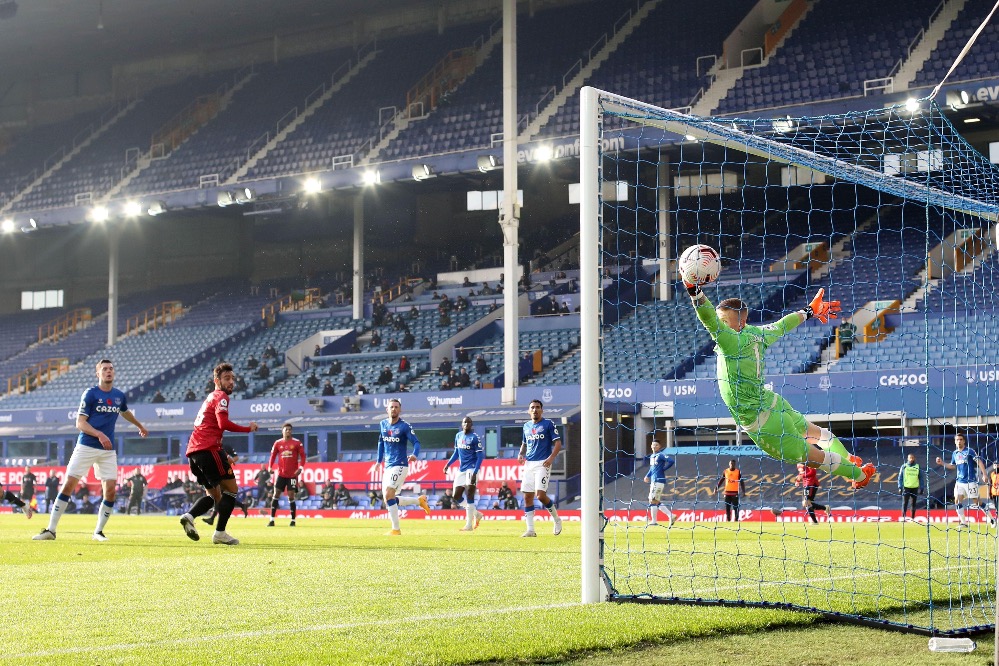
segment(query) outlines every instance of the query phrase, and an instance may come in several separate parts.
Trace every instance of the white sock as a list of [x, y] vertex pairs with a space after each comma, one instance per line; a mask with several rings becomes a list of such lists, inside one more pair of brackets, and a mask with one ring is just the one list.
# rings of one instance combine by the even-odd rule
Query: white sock
[[475, 512], [474, 508], [466, 504], [465, 508], [466, 516], [466, 527], [473, 527]]
[[419, 504], [419, 500], [418, 497], [408, 496], [405, 497], [401, 496], [396, 497], [400, 506], [414, 506]]
[[658, 510], [665, 514], [668, 520], [671, 521], [673, 520], [673, 515], [670, 511], [669, 509], [662, 505], [659, 505]]
[[527, 531], [534, 531], [534, 511], [532, 507], [530, 510], [525, 510], [525, 520], [527, 524]]
[[113, 510], [113, 503], [109, 504], [107, 500], [103, 500], [99, 506], [98, 511], [98, 518], [95, 533], [102, 532]]
[[400, 530], [398, 504], [393, 504], [388, 506], [388, 511], [391, 522], [392, 528], [394, 530]]
[[956, 505], [956, 511], [960, 522], [965, 522], [965, 515], [963, 506], [964, 505], [960, 503]]
[[657, 525], [657, 520], [658, 511], [659, 505], [650, 505], [649, 510], [649, 516], [648, 523], [651, 525]]
[[61, 500], [57, 499], [53, 504], [53, 507], [50, 516], [49, 524], [47, 529], [51, 532], [55, 533], [59, 521], [61, 517], [65, 512], [68, 502], [67, 500]]
[[556, 507], [553, 502], [549, 507], [545, 508], [555, 521], [559, 521]]
[[829, 451], [823, 450], [823, 460], [819, 467], [821, 470], [831, 474], [843, 463], [843, 459], [839, 454]]

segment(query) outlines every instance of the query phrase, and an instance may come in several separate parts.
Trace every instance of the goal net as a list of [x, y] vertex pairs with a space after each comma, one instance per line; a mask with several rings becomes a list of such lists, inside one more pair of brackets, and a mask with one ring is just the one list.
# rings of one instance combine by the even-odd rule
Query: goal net
[[[996, 312], [998, 169], [966, 142], [931, 99], [861, 112], [815, 117], [701, 118], [585, 87], [582, 98], [581, 180], [583, 600], [726, 604], [806, 610], [852, 621], [937, 635], [963, 635], [995, 624], [996, 530], [989, 525], [990, 475], [995, 468], [999, 396], [999, 319]], [[820, 471], [810, 482], [790, 457], [779, 461], [763, 453], [722, 400], [714, 344], [677, 279], [675, 257], [697, 242], [719, 250], [723, 266], [719, 280], [703, 289], [712, 303], [738, 297], [749, 307], [749, 325], [764, 325], [805, 307], [820, 289], [842, 305], [840, 318], [824, 323], [812, 318], [776, 340], [761, 357], [765, 385], [818, 428], [831, 432], [849, 451], [878, 468], [869, 486], [855, 490], [849, 480]], [[669, 457], [661, 497], [650, 496], [650, 456], [657, 449]], [[722, 472], [732, 464], [742, 478], [726, 480]], [[960, 434], [967, 446], [955, 454]]]

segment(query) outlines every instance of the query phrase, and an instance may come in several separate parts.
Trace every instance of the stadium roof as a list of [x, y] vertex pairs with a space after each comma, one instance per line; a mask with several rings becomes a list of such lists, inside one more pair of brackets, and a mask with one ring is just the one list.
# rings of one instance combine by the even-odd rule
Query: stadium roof
[[334, 24], [350, 27], [350, 22], [357, 17], [405, 7], [412, 8], [431, 4], [424, 1], [380, 0], [0, 0], [0, 62], [5, 72], [64, 73], [69, 62], [73, 70], [98, 65], [108, 65], [146, 59], [166, 54], [239, 44], [256, 39]]

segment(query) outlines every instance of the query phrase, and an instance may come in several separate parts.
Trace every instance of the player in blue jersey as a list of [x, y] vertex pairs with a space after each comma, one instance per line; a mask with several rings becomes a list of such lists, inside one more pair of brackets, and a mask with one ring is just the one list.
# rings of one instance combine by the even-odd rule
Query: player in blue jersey
[[147, 437], [148, 431], [128, 409], [125, 393], [113, 387], [115, 372], [113, 363], [107, 359], [103, 359], [95, 365], [98, 384], [84, 391], [77, 414], [76, 427], [80, 432], [76, 446], [67, 465], [65, 480], [52, 507], [48, 527], [32, 538], [36, 540], [55, 540], [57, 526], [80, 479], [88, 473], [92, 467], [96, 469], [96, 478], [101, 482], [103, 489], [103, 501], [99, 508], [97, 524], [93, 536], [94, 541], [108, 541], [103, 531], [113, 509], [115, 499], [117, 476], [117, 456], [113, 442], [116, 421], [120, 415], [137, 427], [141, 437]]
[[643, 479], [650, 484], [649, 497], [649, 512], [648, 525], [658, 525], [658, 512], [662, 511], [667, 517], [671, 526], [676, 520], [673, 513], [661, 504], [661, 498], [665, 488], [665, 472], [674, 466], [676, 461], [674, 457], [667, 455], [662, 449], [662, 445], [658, 440], [653, 440], [651, 445], [653, 453], [650, 457], [650, 470]]
[[[408, 496], [404, 497], [397, 496], [404, 484], [409, 470], [408, 464], [417, 460], [420, 452], [420, 443], [410, 425], [400, 418], [401, 402], [394, 398], [389, 400], [387, 407], [388, 417], [380, 422], [380, 433], [378, 442], [377, 465], [385, 464], [382, 485], [384, 501], [387, 506], [392, 528], [388, 535], [396, 536], [401, 534], [399, 514], [399, 506], [419, 505], [429, 516], [430, 510], [426, 497], [422, 495], [415, 497]], [[407, 456], [407, 442], [413, 443], [413, 452]]]
[[455, 504], [466, 511], [466, 524], [460, 531], [471, 531], [478, 527], [482, 515], [475, 506], [474, 500], [475, 496], [477, 474], [485, 458], [485, 453], [478, 436], [473, 430], [473, 420], [467, 416], [462, 420], [461, 429], [455, 436], [455, 450], [444, 466], [445, 473], [454, 461], [459, 463], [458, 471], [454, 474], [453, 483], [453, 496]]
[[990, 525], [995, 522], [987, 505], [982, 505], [979, 493], [979, 480], [984, 481], [987, 477], [984, 463], [975, 451], [967, 446], [966, 439], [962, 433], [958, 433], [953, 437], [956, 449], [952, 454], [950, 463], [945, 463], [941, 457], [936, 457], [936, 463], [948, 470], [956, 470], [957, 478], [954, 490], [954, 499], [957, 513], [961, 527], [968, 527], [963, 504], [965, 498], [969, 499], [972, 506], [979, 508], [985, 515]]
[[534, 499], [536, 494], [539, 501], [552, 517], [554, 524], [553, 534], [557, 536], [562, 532], [562, 524], [553, 502], [547, 495], [547, 491], [552, 465], [562, 447], [561, 437], [556, 426], [551, 420], [543, 418], [543, 403], [539, 400], [532, 400], [528, 411], [530, 418], [523, 426], [522, 441], [518, 461], [524, 465], [521, 489], [524, 495], [524, 509], [527, 528], [522, 537], [537, 537], [534, 526]]

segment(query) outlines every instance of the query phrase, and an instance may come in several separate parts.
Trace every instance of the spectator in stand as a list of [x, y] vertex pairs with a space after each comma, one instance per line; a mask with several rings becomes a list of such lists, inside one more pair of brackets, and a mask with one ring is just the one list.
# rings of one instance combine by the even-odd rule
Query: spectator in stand
[[369, 393], [368, 389], [362, 383], [358, 382], [355, 386], [357, 395], [363, 395]]
[[189, 479], [183, 483], [183, 490], [187, 497], [187, 502], [189, 506], [202, 497], [201, 488], [193, 479]]
[[403, 355], [400, 359], [397, 370], [398, 373], [408, 372], [411, 366], [407, 356]]
[[426, 336], [421, 340], [420, 349], [431, 349], [432, 345], [431, 340]]
[[214, 381], [210, 379], [206, 385], [204, 391], [207, 395], [207, 393], [212, 393], [215, 389], [214, 385]]
[[313, 369], [310, 375], [306, 378], [305, 383], [305, 387], [308, 389], [314, 389], [319, 387], [320, 383], [319, 379], [316, 374], [315, 370]]
[[504, 510], [515, 510], [519, 508], [519, 506], [515, 495], [509, 487], [507, 482], [504, 481], [498, 491], [497, 496], [498, 500], [502, 502]]
[[457, 387], [462, 388], [469, 388], [471, 385], [471, 379], [466, 369], [463, 366], [459, 371], [457, 378]]
[[376, 381], [376, 385], [385, 385], [391, 382], [393, 378], [393, 376], [389, 366], [385, 365], [383, 368], [378, 377]]
[[409, 319], [415, 320], [415, 319], [419, 318], [419, 310], [415, 305], [413, 306], [412, 306], [409, 312]]
[[499, 306], [498, 305], [495, 301], [489, 304], [488, 313], [491, 313], [497, 310]]
[[317, 357], [322, 355], [321, 346], [317, 343], [314, 348], [313, 355], [313, 356]]
[[338, 506], [342, 504], [345, 508], [358, 505], [358, 502], [352, 496], [344, 484], [340, 483], [335, 493], [335, 500]]
[[256, 374], [257, 378], [262, 379], [266, 379], [269, 377], [270, 371], [269, 367], [265, 364], [260, 364], [257, 370]]
[[74, 496], [78, 505], [79, 513], [87, 514], [91, 514], [95, 511], [89, 500], [89, 490], [86, 483], [80, 483]]
[[327, 483], [323, 488], [321, 496], [322, 498], [322, 502], [321, 507], [324, 509], [336, 509], [335, 490], [336, 492], [335, 484], [331, 483]]
[[439, 499], [437, 505], [440, 509], [447, 510], [452, 510], [454, 507], [454, 498], [451, 489], [447, 488]]
[[435, 291], [434, 291], [432, 296], [432, 300], [440, 300], [441, 298], [441, 296]]
[[438, 375], [443, 376], [449, 376], [453, 369], [450, 359], [445, 357], [441, 362], [438, 369]]
[[296, 501], [305, 501], [311, 498], [309, 491], [305, 483], [301, 483], [298, 491], [296, 495]]
[[479, 379], [475, 379], [472, 385], [473, 390], [474, 389], [481, 389], [482, 387], [482, 383]]
[[449, 373], [447, 380], [451, 388], [460, 388], [459, 380], [458, 375], [456, 371], [452, 369]]
[[234, 391], [237, 392], [245, 392], [247, 389], [247, 385], [245, 379], [242, 375], [235, 376]]
[[262, 358], [265, 360], [273, 360], [278, 358], [278, 352], [273, 343], [269, 343], [263, 353]]
[[455, 363], [469, 363], [470, 361], [469, 353], [463, 346], [459, 346], [455, 352]]
[[380, 347], [382, 342], [381, 336], [376, 329], [372, 334], [370, 340], [369, 347], [373, 348]]
[[488, 373], [490, 369], [484, 358], [483, 354], [479, 354], [476, 358], [475, 371], [480, 375]]
[[570, 310], [567, 304], [567, 302], [563, 301], [561, 305], [560, 311], [560, 315], [566, 315], [570, 314]]
[[387, 344], [385, 351], [391, 352], [398, 351], [399, 347], [395, 339], [391, 338]]
[[356, 379], [354, 375], [349, 369], [345, 371], [344, 376], [341, 383], [341, 386], [346, 387], [354, 386], [356, 383]]
[[188, 402], [197, 401], [197, 396], [192, 388], [188, 388], [183, 397], [183, 401]]
[[[247, 358], [245, 366], [246, 368], [251, 370], [255, 369], [259, 366], [259, 362], [251, 352], [249, 357]], [[213, 384], [214, 387], [214, 381]]]
[[157, 390], [150, 401], [155, 404], [164, 403], [166, 402], [166, 398], [161, 392], [160, 390]]
[[472, 285], [467, 275], [463, 279], [462, 287], [464, 288], [471, 287]]
[[384, 508], [384, 501], [382, 493], [378, 488], [373, 487], [368, 491], [369, 504], [372, 509], [379, 508]]
[[330, 376], [335, 376], [339, 374], [342, 370], [342, 366], [341, 362], [337, 359], [331, 363], [327, 374]]
[[328, 378], [324, 383], [322, 389], [321, 396], [331, 396], [335, 395], [335, 389]]
[[468, 302], [463, 296], [459, 295], [455, 302], [455, 312], [462, 312], [468, 309]]
[[439, 312], [438, 326], [445, 327], [451, 325], [452, 321], [448, 311], [447, 310], [441, 309]]
[[451, 391], [452, 387], [447, 377], [443, 378], [439, 387], [439, 391]]
[[354, 354], [360, 353], [360, 348], [356, 340], [354, 340], [351, 345], [349, 352], [349, 353]]
[[415, 344], [415, 338], [410, 331], [407, 330], [403, 336], [401, 348], [407, 350], [412, 349]]

